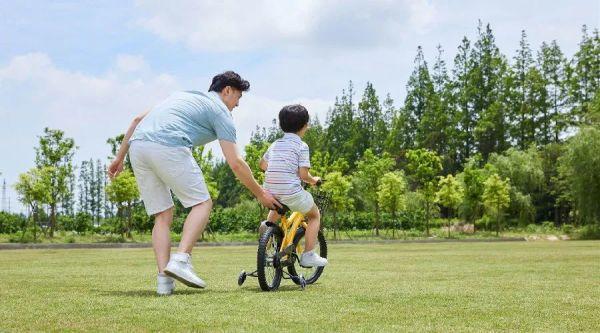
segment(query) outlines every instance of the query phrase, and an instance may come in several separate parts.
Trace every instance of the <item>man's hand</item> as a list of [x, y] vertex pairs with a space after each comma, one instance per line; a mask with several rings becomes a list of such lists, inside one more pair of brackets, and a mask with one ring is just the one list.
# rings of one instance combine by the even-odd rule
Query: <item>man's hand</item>
[[118, 158], [114, 159], [108, 168], [108, 173], [109, 177], [111, 180], [115, 178], [119, 173], [123, 171], [123, 160]]
[[268, 192], [264, 190], [263, 189], [263, 194], [259, 197], [258, 198], [262, 205], [269, 209], [274, 209], [278, 207], [280, 208], [282, 207], [280, 203]]

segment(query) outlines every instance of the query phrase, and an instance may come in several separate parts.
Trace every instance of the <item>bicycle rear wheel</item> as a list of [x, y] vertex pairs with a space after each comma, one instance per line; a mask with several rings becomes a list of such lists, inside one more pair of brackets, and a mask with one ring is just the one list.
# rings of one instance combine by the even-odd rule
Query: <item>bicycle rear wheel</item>
[[278, 258], [279, 248], [282, 241], [282, 236], [274, 232], [273, 228], [269, 227], [260, 238], [257, 254], [257, 272], [259, 284], [263, 291], [273, 291], [278, 289], [282, 278], [282, 269], [278, 262]]
[[[301, 267], [298, 258], [294, 263], [294, 264], [288, 267], [288, 272], [292, 275], [298, 275], [302, 274], [307, 284], [315, 283], [323, 273], [324, 267]], [[294, 250], [298, 257], [299, 258], [304, 251], [305, 245], [305, 229], [301, 226], [298, 230], [294, 238]], [[316, 244], [315, 245], [315, 252], [324, 258], [327, 258], [327, 243], [323, 233], [319, 231]]]

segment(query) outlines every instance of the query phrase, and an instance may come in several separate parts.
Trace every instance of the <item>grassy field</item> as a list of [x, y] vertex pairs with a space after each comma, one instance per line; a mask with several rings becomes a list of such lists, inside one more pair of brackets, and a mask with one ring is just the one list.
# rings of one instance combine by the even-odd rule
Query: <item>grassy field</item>
[[301, 331], [503, 331], [598, 331], [600, 327], [600, 241], [570, 241], [564, 242], [455, 243], [429, 244], [337, 244], [330, 247], [330, 265], [319, 282], [302, 291], [286, 279], [277, 293], [259, 292], [257, 281], [251, 277], [241, 289], [235, 282], [240, 269], [254, 267], [256, 249], [252, 246], [199, 248], [195, 250], [194, 265], [208, 284], [207, 290], [194, 290], [178, 284], [175, 296], [155, 297], [155, 272], [151, 249], [55, 250], [20, 250], [0, 251], [0, 331], [246, 331], [250, 332]]

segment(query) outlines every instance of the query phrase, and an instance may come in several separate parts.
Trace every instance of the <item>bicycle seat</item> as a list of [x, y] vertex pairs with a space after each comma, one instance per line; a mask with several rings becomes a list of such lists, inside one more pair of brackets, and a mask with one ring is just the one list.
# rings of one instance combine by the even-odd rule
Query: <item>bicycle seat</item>
[[288, 206], [282, 203], [278, 200], [282, 207], [275, 207], [274, 211], [275, 210], [279, 215], [284, 215], [291, 210]]

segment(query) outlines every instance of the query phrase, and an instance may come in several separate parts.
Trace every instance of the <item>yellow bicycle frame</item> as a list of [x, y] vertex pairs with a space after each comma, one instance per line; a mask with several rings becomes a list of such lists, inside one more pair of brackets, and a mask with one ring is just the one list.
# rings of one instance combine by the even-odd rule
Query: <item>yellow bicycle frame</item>
[[[282, 215], [280, 225], [284, 235], [282, 243], [280, 249], [280, 253], [292, 243], [298, 229], [302, 225], [306, 230], [307, 224], [304, 220], [304, 215], [299, 212], [293, 212], [288, 219], [285, 215]], [[298, 255], [299, 255], [303, 252], [301, 248], [296, 250]]]

